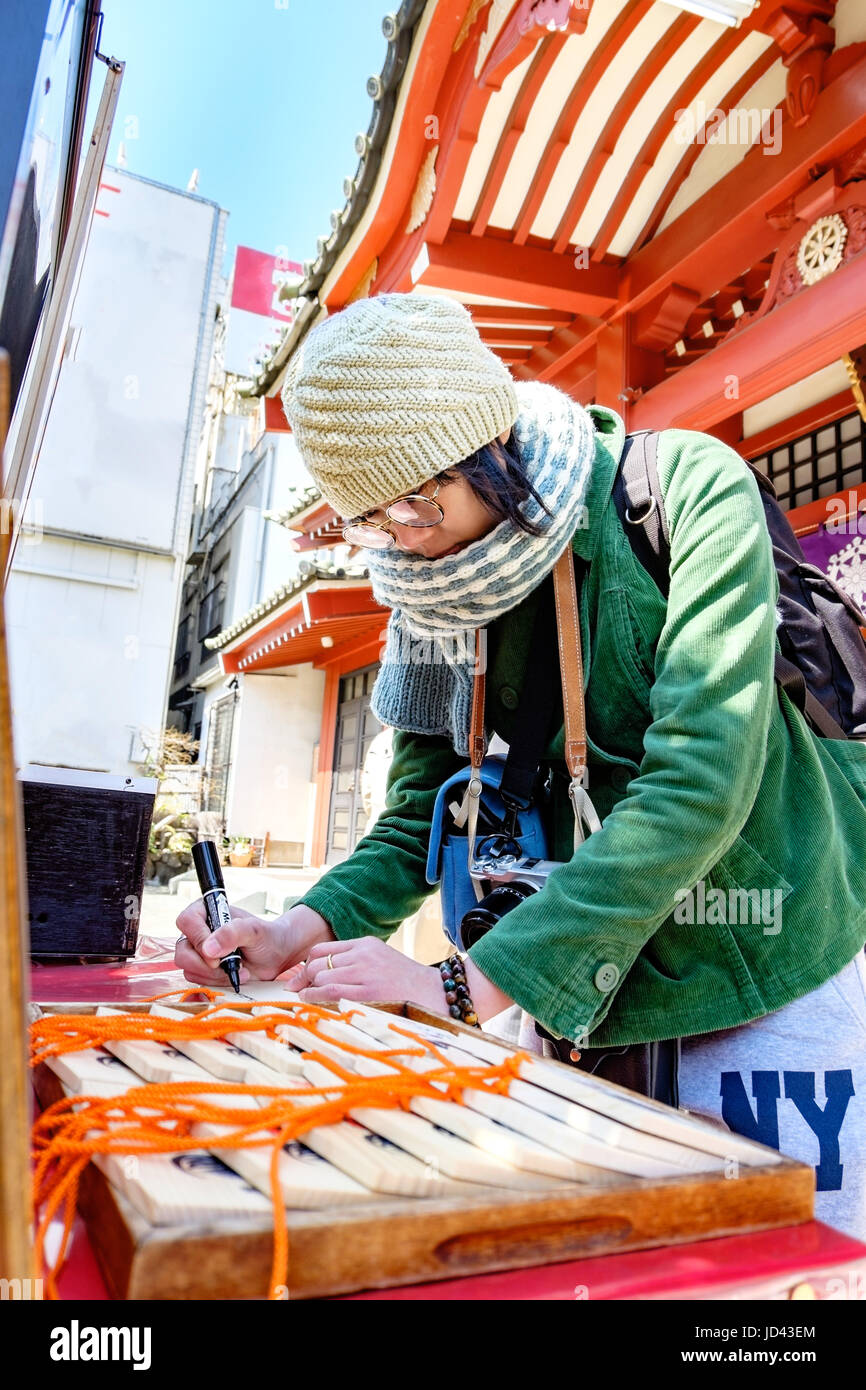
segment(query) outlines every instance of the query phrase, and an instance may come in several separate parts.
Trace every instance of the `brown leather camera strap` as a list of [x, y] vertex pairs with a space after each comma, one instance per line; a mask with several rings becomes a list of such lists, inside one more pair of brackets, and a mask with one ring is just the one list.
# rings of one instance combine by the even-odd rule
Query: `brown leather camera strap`
[[[575, 816], [575, 850], [585, 838], [584, 823], [591, 833], [600, 828], [600, 822], [587, 793], [587, 749], [584, 692], [584, 674], [571, 540], [558, 559], [553, 571], [565, 735], [564, 756], [570, 777], [569, 793]], [[469, 862], [473, 863], [479, 799], [482, 789], [480, 770], [487, 748], [484, 730], [484, 713], [486, 686], [484, 654], [484, 628], [476, 630], [476, 663], [473, 684], [469, 748], [472, 773], [469, 783], [467, 805], [468, 810]]]
[[564, 757], [572, 781], [584, 782], [587, 759], [584, 695], [584, 678], [578, 610], [572, 550], [570, 542], [554, 567], [554, 583], [565, 733]]

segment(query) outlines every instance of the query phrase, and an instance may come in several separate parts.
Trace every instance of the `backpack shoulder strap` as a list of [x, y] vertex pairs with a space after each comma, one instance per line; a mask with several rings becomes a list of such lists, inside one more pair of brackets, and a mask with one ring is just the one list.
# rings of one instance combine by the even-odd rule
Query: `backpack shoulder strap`
[[847, 741], [849, 737], [845, 731], [807, 687], [803, 673], [799, 668], [777, 651], [775, 657], [774, 678], [796, 706], [800, 709], [817, 733], [826, 738]]
[[613, 498], [619, 517], [638, 560], [647, 571], [663, 595], [667, 596], [669, 590], [670, 538], [657, 470], [658, 431], [640, 431], [626, 436], [613, 489]]

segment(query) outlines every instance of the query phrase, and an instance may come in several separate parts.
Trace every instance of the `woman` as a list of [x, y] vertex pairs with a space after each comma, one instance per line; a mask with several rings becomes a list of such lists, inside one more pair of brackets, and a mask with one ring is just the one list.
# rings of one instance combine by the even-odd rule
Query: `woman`
[[[447, 1014], [440, 971], [405, 958], [385, 939], [430, 891], [424, 869], [432, 809], [439, 786], [467, 761], [474, 630], [487, 630], [487, 727], [509, 743], [531, 640], [558, 556], [570, 544], [579, 569], [590, 793], [602, 824], [575, 853], [564, 769], [561, 705], [550, 728], [545, 757], [553, 772], [555, 870], [541, 890], [507, 913], [466, 955], [466, 985], [481, 1024], [515, 1003], [565, 1047], [614, 1049], [655, 1040], [680, 1039], [679, 1102], [816, 1166], [821, 1217], [865, 1236], [863, 1171], [856, 1154], [862, 1130], [866, 1020], [862, 953], [866, 924], [866, 747], [817, 739], [774, 680], [776, 575], [757, 485], [737, 455], [711, 436], [671, 429], [660, 436], [657, 467], [672, 543], [667, 601], [634, 556], [610, 497], [625, 434], [621, 417], [601, 405], [584, 409], [551, 385], [515, 381], [483, 344], [464, 306], [444, 298], [389, 294], [355, 303], [312, 330], [295, 360], [282, 399], [305, 462], [323, 494], [347, 521], [348, 539], [367, 545], [374, 596], [392, 610], [372, 709], [395, 733], [387, 809], [345, 862], [333, 868], [278, 921], [266, 923], [234, 908], [232, 923], [209, 937], [199, 902], [181, 914], [177, 961], [192, 981], [220, 984], [215, 960], [240, 945], [248, 977], [266, 979], [295, 966], [288, 982], [309, 1001], [406, 999]], [[757, 921], [736, 911], [756, 890], [765, 909]]]

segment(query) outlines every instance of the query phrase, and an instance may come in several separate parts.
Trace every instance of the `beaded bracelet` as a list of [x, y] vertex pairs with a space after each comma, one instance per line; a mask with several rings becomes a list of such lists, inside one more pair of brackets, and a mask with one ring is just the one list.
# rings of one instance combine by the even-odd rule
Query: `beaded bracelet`
[[471, 1026], [481, 1027], [468, 989], [463, 961], [459, 954], [455, 954], [439, 963], [438, 967], [441, 975], [446, 998], [451, 1016]]

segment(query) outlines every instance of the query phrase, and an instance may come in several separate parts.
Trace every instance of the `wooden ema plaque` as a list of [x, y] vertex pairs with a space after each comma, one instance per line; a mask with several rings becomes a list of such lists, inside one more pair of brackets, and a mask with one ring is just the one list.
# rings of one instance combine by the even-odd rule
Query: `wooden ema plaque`
[[[707, 1122], [552, 1061], [532, 1058], [522, 1065], [506, 1096], [463, 1092], [465, 1104], [424, 1099], [405, 1110], [353, 1110], [351, 1121], [322, 1127], [287, 1148], [280, 1182], [287, 1205], [289, 1268], [287, 1298], [313, 1298], [552, 1263], [785, 1226], [813, 1219], [813, 1169]], [[267, 1298], [273, 1251], [273, 1216], [267, 1181], [269, 1150], [219, 1151], [218, 1127], [210, 1126], [198, 1154], [140, 1160], [99, 1157], [84, 1170], [78, 1203], [109, 1290], [118, 1300]], [[111, 1045], [112, 1055], [67, 1054], [37, 1068], [34, 1083], [42, 1106], [71, 1091], [94, 1094], [104, 1074], [105, 1095], [159, 1076], [165, 1066], [177, 1081], [199, 1066], [225, 1078], [254, 1075], [270, 1084], [323, 1084], [323, 1067], [303, 1054], [322, 1042], [307, 1040], [288, 1012], [286, 1035], [278, 1044], [258, 1033], [259, 1056], [248, 1034], [232, 1034], [229, 1020], [224, 1041], [182, 1043], [184, 1057], [155, 1043]], [[347, 1005], [370, 1047], [393, 1047], [395, 1014], [450, 1054], [493, 1060], [518, 1051], [509, 1044], [411, 1005]], [[41, 1013], [89, 1013], [102, 1007], [45, 1004]], [[358, 1064], [373, 1075], [385, 1065], [361, 1057]], [[262, 1006], [233, 999], [236, 1016]], [[334, 1017], [334, 1038], [355, 1031]], [[174, 1010], [196, 1013], [204, 1006], [186, 1004]], [[146, 1014], [148, 1005], [124, 1010]]]

